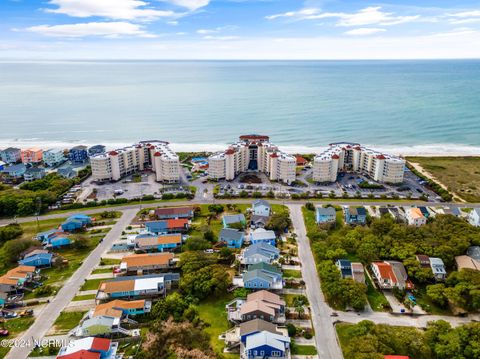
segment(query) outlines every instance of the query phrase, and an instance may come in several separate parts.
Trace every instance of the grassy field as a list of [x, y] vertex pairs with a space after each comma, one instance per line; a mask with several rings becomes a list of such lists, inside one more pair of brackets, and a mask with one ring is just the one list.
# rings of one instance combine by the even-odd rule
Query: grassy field
[[316, 347], [313, 345], [299, 345], [295, 343], [291, 343], [291, 354], [294, 355], [316, 355], [317, 353]]
[[237, 354], [223, 354], [224, 342], [218, 339], [219, 335], [229, 329], [229, 325], [225, 308], [225, 304], [233, 298], [230, 296], [226, 296], [222, 298], [213, 298], [203, 302], [197, 306], [197, 310], [202, 321], [210, 325], [205, 330], [210, 336], [211, 346], [219, 358], [232, 359], [237, 359], [239, 355]]
[[92, 271], [92, 274], [99, 274], [108, 273], [112, 273], [113, 269], [111, 268], [97, 268]]
[[[27, 318], [17, 318], [8, 320], [2, 325], [0, 327], [9, 330], [9, 335], [6, 339], [12, 339], [17, 337], [21, 333], [28, 329], [34, 322], [34, 318], [31, 317]], [[4, 358], [7, 354], [11, 348], [4, 346], [0, 346], [0, 358]]]
[[480, 202], [480, 157], [407, 157], [407, 161], [418, 164], [427, 172], [442, 184], [446, 186], [448, 190], [452, 192], [457, 196], [469, 202]]
[[74, 297], [72, 301], [79, 301], [95, 299], [96, 295], [97, 294], [89, 294], [85, 295], [78, 295]]
[[365, 276], [367, 287], [367, 298], [369, 303], [371, 307], [374, 311], [386, 311], [385, 307], [388, 306], [388, 302], [384, 295], [379, 291], [375, 288], [368, 275]]
[[101, 282], [105, 281], [107, 279], [89, 279], [88, 281], [87, 279], [80, 289], [80, 291], [93, 290], [97, 290]]
[[296, 270], [287, 269], [283, 270], [283, 277], [286, 278], [293, 278], [297, 279], [302, 278], [302, 275], [300, 270]]
[[119, 259], [105, 258], [101, 258], [100, 265], [117, 265], [121, 263], [121, 260]]
[[84, 316], [87, 311], [75, 311], [73, 312], [61, 312], [59, 316], [56, 320], [53, 325], [53, 329], [52, 329], [55, 333], [55, 335], [59, 335], [68, 333], [72, 329], [76, 327]]

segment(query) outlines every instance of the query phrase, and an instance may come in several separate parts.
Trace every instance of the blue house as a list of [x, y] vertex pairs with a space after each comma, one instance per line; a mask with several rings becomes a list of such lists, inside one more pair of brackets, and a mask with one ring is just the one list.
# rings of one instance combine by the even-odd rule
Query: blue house
[[243, 244], [244, 238], [244, 232], [236, 229], [227, 228], [223, 228], [220, 232], [219, 239], [220, 242], [224, 242], [227, 243], [227, 247], [230, 248], [241, 248]]
[[72, 219], [76, 220], [81, 221], [83, 225], [87, 225], [91, 223], [92, 221], [90, 216], [84, 214], [78, 213], [79, 214], [75, 214], [69, 217], [68, 219]]
[[143, 234], [137, 236], [134, 241], [134, 246], [136, 251], [143, 252], [151, 252], [155, 251], [162, 252], [173, 251], [181, 246], [182, 242], [182, 235], [180, 234], [155, 235], [149, 234]]
[[338, 259], [335, 264], [340, 271], [342, 276], [342, 278], [352, 278], [352, 266], [350, 261], [345, 259]]
[[106, 151], [106, 147], [103, 145], [93, 145], [95, 146], [91, 146], [88, 150], [88, 154], [91, 156], [95, 155], [96, 154], [101, 154], [105, 152]]
[[19, 261], [19, 264], [22, 265], [30, 266], [34, 266], [38, 268], [50, 267], [52, 262], [53, 257], [53, 253], [40, 253], [29, 256]]
[[166, 233], [168, 232], [168, 228], [167, 221], [153, 221], [145, 223], [145, 227], [147, 231], [155, 234]]
[[0, 159], [6, 163], [9, 164], [13, 164], [19, 162], [21, 159], [21, 149], [17, 148], [13, 148], [11, 147], [1, 151], [0, 152]]
[[240, 333], [240, 339], [241, 343], [246, 344], [247, 337], [256, 334], [260, 332], [265, 331], [275, 334], [282, 334], [277, 331], [277, 325], [262, 319], [254, 319], [242, 323], [239, 325]]
[[270, 264], [264, 262], [260, 262], [255, 264], [249, 265], [247, 272], [244, 272], [242, 276], [243, 280], [243, 284], [245, 288], [254, 289], [282, 289], [283, 285], [282, 274], [281, 269]]
[[327, 208], [321, 207], [317, 207], [316, 210], [316, 223], [318, 224], [331, 223], [335, 223], [336, 219], [336, 212], [334, 208], [332, 207], [325, 207]]
[[82, 145], [80, 145], [74, 147], [70, 149], [69, 154], [69, 158], [71, 162], [76, 163], [86, 163], [88, 160], [88, 154], [87, 147]]
[[69, 232], [72, 232], [78, 230], [91, 223], [91, 219], [89, 216], [82, 214], [76, 214], [71, 216], [64, 222], [61, 225], [62, 230]]
[[224, 228], [228, 228], [229, 226], [233, 224], [238, 223], [242, 224], [244, 227], [246, 224], [246, 220], [244, 215], [242, 214], [237, 214], [233, 215], [224, 215], [222, 220]]
[[353, 207], [349, 206], [351, 207], [346, 207], [344, 211], [345, 217], [345, 221], [347, 224], [354, 225], [362, 225], [366, 224], [367, 214], [367, 210], [363, 207]]
[[255, 359], [259, 358], [266, 359], [279, 359], [277, 358], [285, 359], [289, 357], [288, 353], [290, 346], [290, 338], [279, 334], [271, 333], [267, 331], [264, 331], [248, 336], [244, 348], [244, 358], [251, 359]]
[[253, 201], [252, 206], [252, 211], [254, 215], [263, 216], [270, 216], [271, 214], [271, 206], [267, 201], [260, 199]]
[[59, 236], [52, 238], [47, 246], [48, 247], [56, 248], [66, 246], [71, 244], [72, 242], [72, 240], [64, 236]]
[[18, 179], [23, 177], [26, 171], [26, 166], [23, 164], [15, 164], [17, 165], [13, 165], [5, 167], [2, 172], [8, 176], [12, 178]]
[[270, 263], [274, 260], [279, 258], [280, 250], [268, 243], [262, 242], [253, 244], [248, 247], [243, 251], [242, 258], [242, 264], [248, 265], [257, 263], [262, 262]]
[[263, 228], [258, 228], [256, 229], [250, 233], [250, 242], [251, 244], [262, 243], [267, 243], [273, 246], [275, 246], [276, 242], [276, 236], [275, 232], [271, 230], [267, 230]]

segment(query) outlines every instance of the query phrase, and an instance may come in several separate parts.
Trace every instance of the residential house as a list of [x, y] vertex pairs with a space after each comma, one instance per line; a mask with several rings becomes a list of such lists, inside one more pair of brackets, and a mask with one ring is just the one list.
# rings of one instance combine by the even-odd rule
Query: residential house
[[246, 220], [244, 215], [242, 214], [236, 214], [234, 215], [224, 215], [222, 220], [224, 229], [225, 228], [227, 228], [234, 224], [241, 224], [244, 228], [246, 224]]
[[243, 284], [244, 288], [255, 289], [282, 289], [283, 287], [282, 273], [281, 269], [268, 263], [260, 262], [248, 266], [248, 270], [242, 274]]
[[167, 235], [146, 235], [144, 236], [140, 235], [135, 238], [135, 251], [146, 252], [156, 251], [160, 252], [173, 251], [180, 247], [182, 243], [182, 234], [169, 234]]
[[67, 345], [62, 346], [57, 356], [57, 359], [117, 359], [118, 342], [112, 342], [110, 339], [89, 337], [76, 340], [70, 340]]
[[67, 167], [61, 168], [58, 169], [57, 172], [58, 175], [64, 178], [69, 179], [73, 178], [77, 176], [77, 172], [74, 171], [72, 167], [68, 166]]
[[224, 335], [226, 348], [231, 351], [236, 347], [240, 346], [240, 353], [244, 352], [244, 347], [248, 336], [264, 331], [276, 334], [288, 336], [288, 331], [284, 328], [279, 328], [276, 324], [260, 319], [255, 319], [245, 322], [241, 323], [233, 328], [227, 331]]
[[378, 209], [378, 213], [379, 213], [378, 217], [382, 217], [390, 214], [389, 209], [386, 207], [379, 207]]
[[23, 289], [24, 285], [34, 280], [38, 272], [34, 266], [29, 266], [21, 265], [8, 271], [4, 275], [0, 276], [0, 292], [10, 294], [14, 294]]
[[69, 151], [69, 158], [72, 163], [84, 163], [88, 162], [89, 157], [88, 155], [87, 146], [81, 145], [73, 147]]
[[68, 237], [66, 233], [61, 230], [53, 229], [48, 231], [37, 234], [37, 239], [42, 242], [42, 245], [46, 248], [56, 248], [72, 244], [72, 240]]
[[23, 163], [21, 164], [16, 164], [5, 167], [2, 171], [5, 174], [9, 177], [13, 179], [18, 179], [23, 178], [24, 175], [26, 171], [26, 167]]
[[252, 213], [255, 215], [261, 216], [265, 216], [267, 217], [271, 215], [272, 213], [271, 205], [267, 201], [260, 199], [258, 199], [253, 201], [252, 206]]
[[455, 257], [456, 264], [458, 270], [464, 269], [466, 268], [476, 270], [480, 270], [480, 246], [472, 246], [467, 249], [467, 251], [466, 255], [460, 256]]
[[64, 155], [64, 151], [59, 149], [50, 149], [48, 150], [43, 152], [43, 158], [42, 156], [43, 162], [44, 164], [49, 167], [54, 167], [61, 164], [66, 161], [66, 159]]
[[244, 232], [240, 230], [236, 229], [228, 228], [223, 228], [220, 232], [219, 237], [219, 241], [222, 242], [226, 243], [228, 248], [237, 248], [237, 249], [242, 247], [244, 239]]
[[351, 263], [352, 273], [352, 277], [356, 282], [365, 284], [365, 274], [363, 264], [359, 262], [353, 262]]
[[416, 258], [422, 268], [430, 268], [430, 259], [427, 255], [423, 255], [419, 254], [420, 255], [416, 255]]
[[359, 207], [347, 206], [344, 210], [345, 218], [345, 222], [350, 225], [365, 225], [366, 223], [367, 216], [367, 212], [365, 208], [363, 207]]
[[156, 208], [154, 212], [156, 218], [160, 220], [184, 218], [191, 219], [194, 217], [194, 208], [191, 206], [186, 206], [184, 207], [178, 207]]
[[235, 322], [242, 322], [257, 319], [265, 320], [270, 322], [281, 323], [285, 323], [285, 307], [286, 303], [277, 295], [266, 290], [259, 290], [248, 295], [246, 299], [241, 299], [237, 298], [226, 305], [229, 320]]
[[389, 207], [389, 212], [397, 223], [402, 223], [406, 221], [406, 219], [405, 217], [399, 209], [400, 208], [394, 207]]
[[427, 220], [427, 219], [419, 208], [415, 207], [411, 207], [413, 208], [409, 208], [406, 212], [407, 223], [410, 225], [418, 227], [426, 224]]
[[253, 244], [243, 250], [240, 260], [242, 264], [247, 265], [253, 264], [261, 262], [265, 262], [271, 264], [271, 262], [279, 258], [280, 254], [280, 250], [268, 243], [261, 242], [259, 243]]
[[166, 252], [168, 253], [160, 253], [138, 254], [128, 255], [122, 258], [119, 269], [120, 269], [120, 273], [129, 275], [130, 274], [142, 275], [148, 273], [169, 269], [173, 266], [173, 262], [174, 254]]
[[51, 267], [52, 262], [53, 258], [53, 254], [48, 252], [46, 253], [41, 253], [33, 254], [23, 258], [23, 259], [18, 262], [20, 265], [27, 266], [33, 266], [37, 268], [40, 268]]
[[87, 318], [80, 323], [72, 332], [75, 337], [85, 337], [96, 336], [103, 337], [110, 336], [114, 334], [123, 334], [128, 335], [130, 332], [121, 327], [121, 318], [109, 315], [100, 315], [92, 318]]
[[271, 230], [267, 230], [263, 228], [258, 228], [250, 232], [250, 243], [253, 244], [264, 242], [274, 246], [276, 245], [276, 236], [275, 232]]
[[22, 163], [27, 164], [36, 164], [41, 162], [43, 157], [43, 152], [41, 149], [35, 148], [29, 148], [31, 149], [26, 149], [21, 151], [21, 159]]
[[103, 145], [95, 145], [88, 148], [88, 155], [91, 156], [98, 154], [101, 154], [106, 152], [106, 147]]
[[17, 148], [10, 147], [1, 151], [0, 152], [0, 159], [6, 163], [9, 164], [15, 164], [21, 161], [21, 149]]
[[331, 207], [317, 207], [316, 210], [316, 224], [335, 223], [336, 221], [336, 213], [335, 208]]
[[83, 228], [90, 224], [91, 224], [92, 221], [90, 217], [86, 215], [82, 214], [76, 214], [67, 218], [67, 220], [61, 224], [62, 231], [63, 230], [68, 232], [72, 232]]
[[96, 299], [99, 301], [104, 301], [123, 298], [138, 299], [148, 297], [158, 297], [166, 294], [166, 290], [170, 288], [173, 282], [178, 282], [180, 278], [179, 273], [167, 273], [163, 274], [158, 274], [142, 276], [133, 276], [119, 277], [104, 281], [100, 285], [97, 292]]
[[339, 270], [341, 274], [342, 278], [352, 278], [352, 268], [351, 263], [349, 260], [343, 259], [338, 259], [335, 263], [336, 266]]
[[189, 221], [187, 218], [181, 218], [179, 219], [171, 219], [155, 221], [146, 222], [145, 225], [146, 230], [151, 233], [156, 234], [178, 233], [182, 233], [188, 231]]
[[46, 171], [42, 168], [34, 167], [29, 167], [31, 168], [27, 168], [23, 176], [25, 181], [27, 182], [31, 182], [31, 181], [43, 179], [46, 175]]
[[296, 165], [299, 166], [305, 166], [308, 162], [305, 158], [299, 155], [297, 155], [295, 156], [296, 160]]
[[265, 226], [268, 222], [270, 218], [269, 216], [265, 216], [257, 215], [252, 214], [251, 218], [250, 223], [251, 228], [255, 229], [256, 228], [264, 228]]
[[430, 266], [434, 275], [435, 280], [438, 281], [444, 281], [446, 278], [447, 273], [445, 267], [443, 260], [441, 258], [431, 257], [430, 258]]
[[408, 279], [408, 277], [405, 268], [401, 262], [393, 261], [386, 261], [382, 262], [374, 262], [371, 264], [371, 268], [380, 288], [383, 289], [391, 289], [394, 287], [401, 289], [412, 289], [413, 285]]
[[424, 217], [428, 219], [430, 217], [431, 213], [428, 209], [427, 207], [423, 206], [418, 206], [420, 207], [416, 207], [420, 210]]
[[470, 224], [477, 227], [480, 226], [480, 208], [475, 208], [469, 213], [468, 220]]
[[243, 353], [241, 353], [241, 359], [255, 359], [259, 358], [266, 359], [285, 359], [289, 358], [290, 338], [286, 336], [271, 333], [267, 331], [264, 331], [251, 335], [246, 338], [245, 348]]

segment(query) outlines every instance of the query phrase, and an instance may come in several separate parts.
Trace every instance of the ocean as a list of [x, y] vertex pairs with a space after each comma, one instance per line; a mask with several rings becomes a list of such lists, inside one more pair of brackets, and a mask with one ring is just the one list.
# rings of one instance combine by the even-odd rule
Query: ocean
[[104, 144], [111, 148], [142, 140], [159, 139], [171, 142], [174, 150], [219, 150], [242, 134], [256, 133], [269, 135], [272, 142], [289, 152], [318, 151], [332, 142], [343, 141], [356, 142], [401, 154], [480, 154], [480, 61], [467, 60], [441, 61], [100, 61], [0, 62], [0, 147], [10, 146], [66, 147], [76, 144]]

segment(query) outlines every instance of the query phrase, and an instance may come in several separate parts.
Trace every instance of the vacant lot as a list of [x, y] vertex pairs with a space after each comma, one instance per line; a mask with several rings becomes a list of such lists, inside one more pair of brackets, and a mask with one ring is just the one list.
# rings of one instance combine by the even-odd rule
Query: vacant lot
[[465, 201], [472, 202], [480, 202], [480, 157], [407, 157], [408, 161], [419, 165], [437, 181], [446, 186], [448, 190]]

